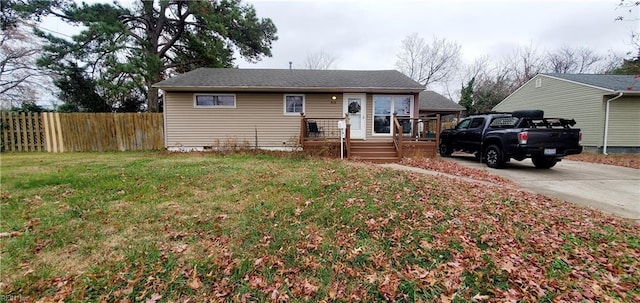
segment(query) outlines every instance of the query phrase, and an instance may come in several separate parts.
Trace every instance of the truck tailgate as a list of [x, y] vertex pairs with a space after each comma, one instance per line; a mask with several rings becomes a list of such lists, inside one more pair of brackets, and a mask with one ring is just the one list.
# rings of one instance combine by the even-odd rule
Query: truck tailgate
[[580, 144], [580, 129], [542, 129], [528, 128], [523, 130], [528, 133], [528, 139], [527, 146], [531, 148], [539, 147], [540, 148], [577, 148]]

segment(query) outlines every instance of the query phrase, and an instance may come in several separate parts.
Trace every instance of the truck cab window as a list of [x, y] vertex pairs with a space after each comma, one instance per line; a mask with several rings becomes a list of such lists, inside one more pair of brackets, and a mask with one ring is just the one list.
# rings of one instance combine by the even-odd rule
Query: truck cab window
[[485, 119], [483, 118], [474, 118], [471, 122], [469, 128], [472, 129], [480, 127], [482, 127], [484, 124]]
[[460, 130], [461, 129], [466, 129], [469, 125], [471, 121], [471, 119], [464, 119], [466, 120], [462, 120], [456, 127], [456, 129]]

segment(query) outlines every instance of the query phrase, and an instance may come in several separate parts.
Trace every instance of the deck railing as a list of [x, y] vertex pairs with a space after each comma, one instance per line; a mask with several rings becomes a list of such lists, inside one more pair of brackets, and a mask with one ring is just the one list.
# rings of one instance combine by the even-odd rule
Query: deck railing
[[400, 117], [394, 114], [392, 121], [392, 136], [397, 153], [400, 158], [404, 156], [406, 147], [410, 149], [406, 152], [412, 153], [411, 148], [415, 148], [415, 146], [422, 146], [423, 149], [426, 146], [433, 146], [437, 147], [439, 143], [439, 137], [441, 129], [441, 117], [438, 113], [436, 116], [421, 116], [416, 118], [406, 117]]
[[305, 144], [311, 142], [317, 143], [320, 142], [339, 142], [341, 137], [341, 130], [338, 122], [342, 121], [345, 125], [344, 149], [347, 156], [349, 155], [350, 145], [350, 125], [347, 116], [339, 118], [335, 117], [308, 117], [302, 112], [300, 122], [300, 132], [299, 136], [300, 140], [299, 143], [304, 148]]
[[404, 131], [403, 126], [400, 122], [396, 114], [394, 112], [392, 122], [392, 136], [398, 157], [401, 158], [403, 157], [403, 143]]
[[439, 115], [435, 117], [427, 117], [427, 116], [415, 118], [403, 117], [397, 117], [398, 122], [402, 127], [402, 134], [405, 140], [412, 141], [438, 141], [441, 127], [440, 126], [440, 117]]

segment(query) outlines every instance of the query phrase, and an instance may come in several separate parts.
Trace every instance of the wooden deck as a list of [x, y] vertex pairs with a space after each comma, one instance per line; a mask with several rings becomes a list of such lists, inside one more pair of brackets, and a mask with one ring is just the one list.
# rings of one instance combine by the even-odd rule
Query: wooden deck
[[[439, 116], [433, 120], [438, 126], [433, 129], [428, 125], [424, 126], [424, 118], [408, 118], [400, 121], [394, 116], [391, 137], [386, 141], [350, 140], [350, 126], [347, 118], [308, 118], [303, 115], [301, 116], [300, 137], [300, 144], [304, 152], [316, 156], [340, 158], [341, 152], [344, 158], [380, 163], [398, 162], [404, 157], [413, 157], [429, 158], [436, 156], [439, 137], [440, 121]], [[341, 150], [340, 130], [336, 126], [339, 121], [344, 121], [346, 127]]]

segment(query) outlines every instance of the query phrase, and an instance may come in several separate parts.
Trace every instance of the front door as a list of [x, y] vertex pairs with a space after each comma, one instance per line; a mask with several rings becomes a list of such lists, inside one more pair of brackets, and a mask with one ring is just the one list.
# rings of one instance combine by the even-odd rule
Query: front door
[[366, 109], [366, 94], [344, 94], [343, 110], [349, 117], [349, 121], [351, 125], [350, 130], [350, 134], [351, 138], [356, 139], [365, 139], [366, 135], [366, 115], [365, 117]]

